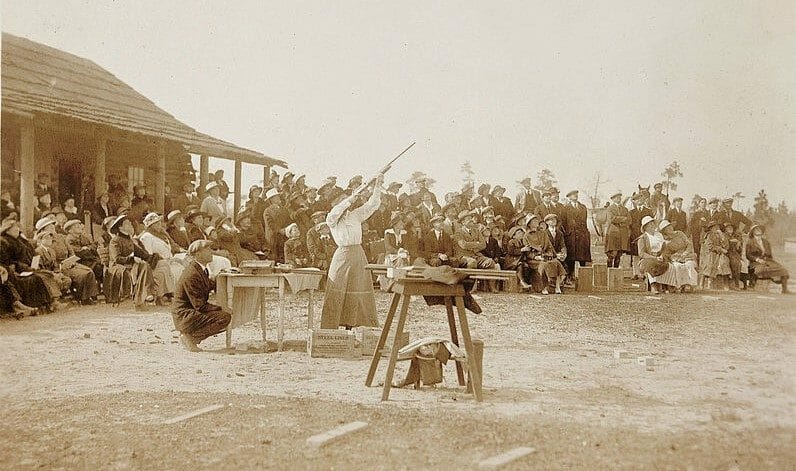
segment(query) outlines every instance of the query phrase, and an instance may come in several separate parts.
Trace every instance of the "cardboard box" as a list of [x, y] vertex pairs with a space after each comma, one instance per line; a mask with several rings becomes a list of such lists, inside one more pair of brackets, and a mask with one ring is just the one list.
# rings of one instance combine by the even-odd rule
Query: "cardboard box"
[[[372, 357], [380, 336], [382, 329], [377, 327], [359, 327], [354, 329], [357, 341], [360, 345], [362, 355]], [[382, 353], [382, 357], [387, 357], [391, 351], [394, 339], [394, 332], [387, 337]], [[399, 348], [401, 348], [409, 343], [409, 333], [404, 330], [398, 342]]]
[[623, 288], [624, 272], [624, 268], [608, 268], [607, 279], [607, 285], [609, 291], [618, 291]]
[[358, 350], [355, 345], [355, 336], [352, 331], [337, 329], [315, 329], [310, 332], [307, 344], [307, 350], [311, 357], [316, 358], [352, 358], [358, 355]]
[[580, 267], [578, 272], [578, 276], [576, 286], [576, 291], [583, 293], [591, 293], [593, 290], [593, 267]]

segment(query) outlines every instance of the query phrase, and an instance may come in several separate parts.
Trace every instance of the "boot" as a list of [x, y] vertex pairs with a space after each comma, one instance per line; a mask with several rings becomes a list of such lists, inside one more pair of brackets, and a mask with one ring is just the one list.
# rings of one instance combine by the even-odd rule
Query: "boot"
[[789, 276], [782, 276], [780, 280], [781, 284], [781, 293], [784, 294], [790, 294], [790, 292], [788, 288], [788, 282]]

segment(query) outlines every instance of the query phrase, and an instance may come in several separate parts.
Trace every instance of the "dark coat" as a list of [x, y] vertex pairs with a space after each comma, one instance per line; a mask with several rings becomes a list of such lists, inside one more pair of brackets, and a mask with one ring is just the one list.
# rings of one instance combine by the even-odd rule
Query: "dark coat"
[[646, 216], [654, 217], [654, 213], [653, 209], [645, 206], [642, 207], [634, 208], [628, 211], [629, 221], [629, 240], [630, 242], [628, 252], [631, 255], [638, 255], [638, 247], [636, 242], [642, 233], [641, 226], [641, 220]]
[[515, 199], [515, 212], [533, 213], [538, 205], [541, 204], [541, 196], [538, 191], [533, 189], [528, 190], [522, 189], [517, 195]]
[[506, 255], [505, 245], [501, 247], [497, 239], [491, 236], [486, 239], [486, 246], [481, 252], [481, 254], [496, 261], [500, 261]]
[[181, 249], [186, 250], [192, 241], [190, 234], [189, 235], [187, 224], [184, 232], [180, 230], [176, 226], [170, 225], [167, 231], [168, 234], [171, 238]]
[[667, 212], [667, 218], [672, 224], [672, 225], [676, 231], [681, 231], [685, 232], [687, 229], [687, 217], [685, 211], [672, 208]]
[[[195, 311], [203, 312], [220, 311], [222, 307], [208, 303], [210, 292], [215, 289], [215, 282], [211, 280], [202, 267], [193, 260], [184, 270], [178, 282], [172, 305], [172, 313], [177, 314]], [[178, 330], [181, 330], [178, 325]]]
[[580, 262], [591, 262], [591, 246], [590, 233], [587, 222], [588, 216], [588, 209], [581, 203], [577, 203], [577, 206], [567, 205], [563, 218], [564, 220], [562, 228], [566, 244], [568, 259]]
[[425, 232], [421, 238], [420, 243], [420, 256], [425, 259], [436, 257], [439, 253], [446, 254], [449, 258], [453, 258], [454, 254], [454, 245], [453, 240], [449, 234], [445, 230], [441, 231], [441, 235], [438, 241], [433, 229]]
[[629, 228], [630, 219], [628, 209], [621, 205], [611, 204], [606, 210], [608, 218], [608, 227], [605, 238], [605, 251], [620, 251], [627, 252], [629, 248], [630, 237]]

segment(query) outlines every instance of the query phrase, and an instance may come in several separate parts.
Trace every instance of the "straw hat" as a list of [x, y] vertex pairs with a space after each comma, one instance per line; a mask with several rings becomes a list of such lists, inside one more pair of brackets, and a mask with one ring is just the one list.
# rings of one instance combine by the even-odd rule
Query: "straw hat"
[[643, 230], [645, 226], [655, 221], [653, 217], [649, 216], [644, 216], [641, 221], [641, 226], [642, 230]]
[[154, 212], [150, 212], [144, 217], [143, 222], [144, 226], [148, 228], [152, 225], [157, 222], [162, 221], [162, 217], [156, 213]]

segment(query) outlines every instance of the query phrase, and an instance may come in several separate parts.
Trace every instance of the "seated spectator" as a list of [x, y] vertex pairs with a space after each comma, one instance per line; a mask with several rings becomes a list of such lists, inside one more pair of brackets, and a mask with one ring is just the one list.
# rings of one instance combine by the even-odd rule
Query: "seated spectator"
[[669, 262], [673, 268], [675, 279], [674, 287], [682, 292], [694, 289], [698, 282], [698, 277], [696, 259], [696, 255], [693, 248], [691, 240], [684, 232], [675, 229], [673, 224], [666, 220], [662, 220], [659, 225], [659, 229], [665, 241], [661, 254], [664, 261]]
[[184, 254], [179, 253], [179, 247], [171, 241], [163, 226], [161, 216], [155, 213], [148, 213], [143, 220], [144, 230], [138, 239], [149, 254], [157, 254], [159, 258], [154, 269], [154, 292], [156, 304], [163, 305], [172, 298], [177, 280], [182, 271]]
[[764, 227], [761, 225], [753, 225], [750, 230], [751, 235], [747, 244], [746, 250], [746, 254], [750, 264], [750, 271], [754, 271], [754, 276], [758, 279], [770, 279], [781, 285], [781, 291], [784, 295], [790, 293], [788, 288], [789, 272], [779, 263], [773, 259], [770, 243], [764, 235]]
[[501, 266], [503, 270], [517, 270], [519, 279], [523, 288], [527, 289], [531, 286], [526, 283], [520, 275], [520, 263], [524, 255], [523, 249], [524, 245], [524, 229], [520, 226], [515, 226], [508, 230], [508, 240], [506, 243], [506, 249]]
[[67, 234], [66, 239], [70, 253], [79, 257], [79, 263], [91, 269], [97, 282], [103, 279], [104, 273], [103, 274], [104, 267], [101, 262], [99, 253], [97, 249], [98, 244], [90, 240], [85, 233], [85, 227], [83, 223], [77, 220], [70, 220], [65, 224], [64, 228]]
[[166, 219], [167, 227], [166, 231], [173, 242], [178, 246], [180, 250], [186, 250], [192, 241], [181, 210], [175, 209], [168, 213]]
[[75, 205], [75, 199], [72, 197], [68, 197], [64, 202], [63, 206], [63, 210], [68, 220], [78, 220], [82, 217], [79, 213], [78, 209]]
[[196, 207], [186, 208], [185, 218], [188, 235], [191, 242], [198, 240], [202, 240], [206, 239], [205, 231], [206, 227], [205, 218], [205, 214]]
[[445, 219], [442, 215], [435, 215], [430, 220], [432, 228], [424, 233], [420, 240], [419, 249], [419, 256], [420, 260], [414, 264], [425, 264], [434, 267], [445, 265], [459, 267], [459, 262], [454, 256], [454, 243], [449, 233], [444, 229]]
[[262, 231], [257, 229], [252, 222], [252, 215], [248, 212], [239, 213], [237, 225], [240, 231], [239, 238], [241, 247], [253, 253], [258, 256], [263, 255], [266, 248], [265, 245], [265, 238]]
[[727, 292], [729, 289], [729, 281], [731, 273], [728, 254], [729, 250], [729, 240], [722, 231], [723, 223], [722, 219], [718, 218], [714, 218], [706, 224], [707, 235], [703, 244], [703, 250], [704, 256], [699, 258], [702, 260], [702, 274], [706, 279], [706, 288], [719, 289], [723, 287]]
[[57, 310], [62, 305], [57, 301], [61, 291], [52, 276], [45, 272], [33, 269], [31, 264], [35, 255], [35, 249], [21, 233], [18, 221], [11, 218], [6, 218], [0, 224], [0, 265], [8, 268], [10, 283], [20, 296], [20, 300], [23, 305], [49, 312]]
[[285, 243], [284, 250], [285, 263], [294, 267], [295, 268], [304, 268], [309, 266], [310, 262], [310, 258], [305, 244], [301, 237], [301, 234], [298, 226], [296, 223], [292, 223], [284, 229], [288, 239]]
[[475, 219], [478, 211], [463, 211], [459, 214], [460, 228], [453, 236], [454, 244], [454, 254], [459, 260], [460, 267], [473, 269], [477, 268], [484, 269], [496, 269], [495, 261], [479, 253], [486, 247], [486, 242], [481, 234]]
[[240, 231], [234, 225], [229, 217], [223, 216], [216, 222], [215, 241], [214, 247], [228, 253], [228, 258], [232, 266], [239, 266], [241, 262], [248, 260], [257, 260], [259, 259], [255, 253], [242, 247], [239, 238]]
[[324, 270], [328, 270], [332, 257], [337, 247], [332, 237], [328, 224], [324, 221], [314, 226], [315, 234], [308, 234], [307, 241], [308, 252], [312, 266]]
[[[51, 293], [54, 297], [58, 298], [64, 295], [68, 295], [73, 284], [71, 278], [61, 272], [61, 265], [58, 261], [55, 252], [52, 248], [53, 240], [53, 232], [41, 231], [34, 236], [34, 242], [36, 243], [35, 252], [38, 258], [34, 264], [41, 273], [47, 273], [47, 280], [51, 278], [54, 283], [48, 283], [48, 288], [52, 289]], [[93, 299], [84, 297], [79, 291], [75, 299], [83, 301], [84, 304], [93, 304]], [[87, 283], [81, 283], [84, 287]], [[57, 291], [53, 288], [57, 287]]]
[[535, 214], [530, 214], [528, 218], [524, 240], [524, 246], [522, 250], [525, 254], [521, 264], [521, 275], [526, 285], [533, 285], [534, 276], [539, 276], [544, 286], [541, 292], [545, 295], [549, 294], [550, 288], [554, 288], [556, 294], [561, 294], [560, 284], [565, 274], [563, 266], [556, 256], [555, 250], [546, 231], [539, 228], [540, 218]]
[[166, 285], [162, 278], [166, 276], [167, 268], [154, 269], [160, 260], [158, 255], [149, 253], [138, 240], [134, 238], [134, 227], [127, 216], [122, 215], [115, 218], [109, 226], [111, 237], [108, 248], [109, 264], [103, 287], [106, 303], [117, 304], [132, 295], [136, 309], [143, 309], [146, 303], [154, 300], [153, 290], [157, 276], [159, 286]]
[[33, 315], [36, 310], [23, 304], [20, 296], [16, 289], [11, 282], [8, 271], [5, 266], [0, 265], [0, 318], [7, 317], [12, 317], [16, 319], [20, 319], [27, 315]]

